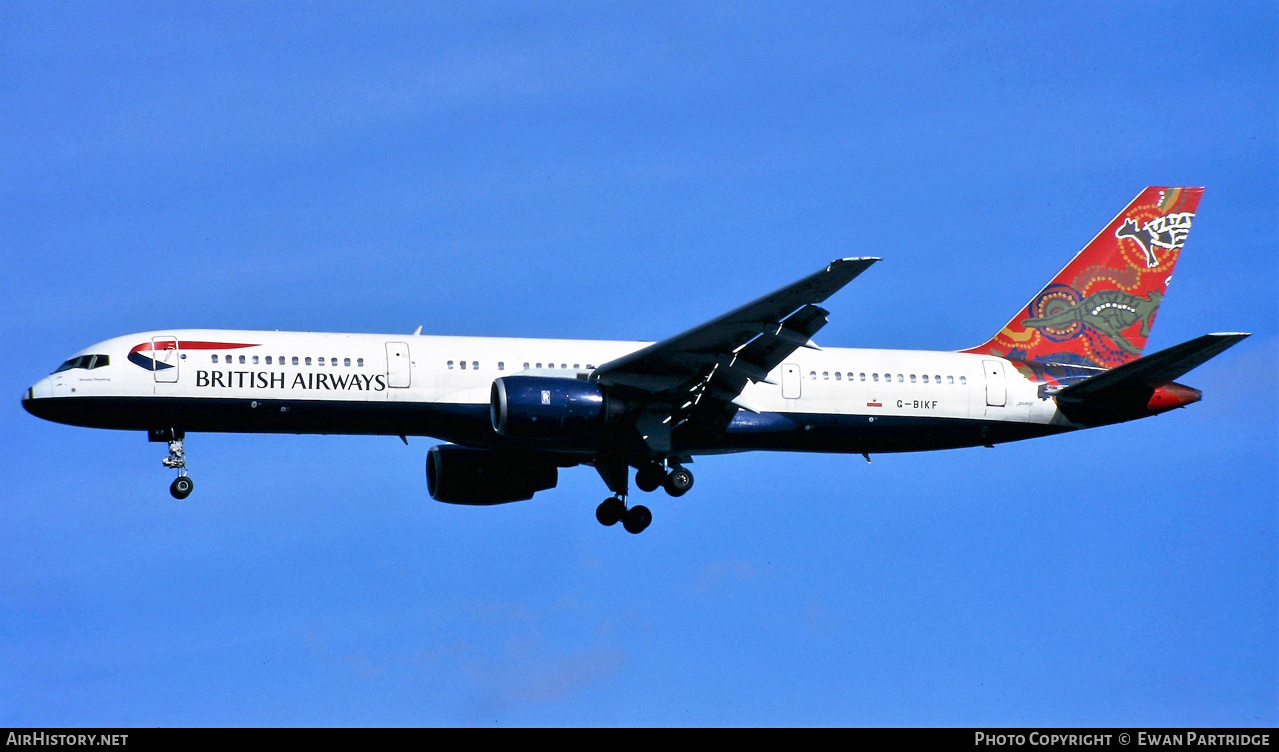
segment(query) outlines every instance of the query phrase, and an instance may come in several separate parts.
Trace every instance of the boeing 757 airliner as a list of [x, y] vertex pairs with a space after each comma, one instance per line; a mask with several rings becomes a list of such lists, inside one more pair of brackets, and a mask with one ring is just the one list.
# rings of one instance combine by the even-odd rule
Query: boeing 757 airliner
[[1174, 380], [1249, 335], [1242, 333], [1210, 333], [1148, 356], [1142, 353], [1203, 192], [1201, 188], [1149, 187], [1127, 206], [992, 338], [980, 346], [953, 352], [819, 348], [812, 340], [830, 313], [818, 305], [874, 264], [877, 258], [845, 258], [738, 309], [661, 342], [452, 337], [397, 335], [165, 329], [119, 337], [85, 348], [25, 392], [23, 406], [38, 417], [71, 425], [141, 431], [170, 448], [164, 464], [178, 472], [170, 493], [181, 500], [194, 489], [186, 470], [183, 438], [191, 432], [238, 432], [421, 435], [448, 442], [430, 449], [425, 465], [429, 493], [436, 501], [482, 506], [524, 500], [557, 484], [559, 469], [591, 464], [613, 494], [596, 508], [598, 521], [639, 534], [653, 519], [645, 505], [627, 506], [631, 467], [636, 488], [682, 496], [694, 485], [687, 466], [695, 455], [764, 450], [870, 454], [984, 446], [1148, 417], [1196, 402], [1201, 393]]

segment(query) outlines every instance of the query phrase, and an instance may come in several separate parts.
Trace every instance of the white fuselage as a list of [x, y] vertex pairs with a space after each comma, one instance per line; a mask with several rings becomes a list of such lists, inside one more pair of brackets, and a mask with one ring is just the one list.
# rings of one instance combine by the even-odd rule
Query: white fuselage
[[[108, 355], [108, 366], [62, 370], [39, 381], [30, 391], [31, 400], [81, 401], [84, 411], [68, 423], [137, 428], [94, 418], [94, 403], [112, 404], [119, 399], [154, 402], [204, 400], [241, 411], [243, 405], [288, 411], [334, 403], [377, 403], [419, 407], [456, 406], [487, 407], [494, 378], [519, 374], [584, 379], [597, 366], [646, 346], [646, 342], [214, 330], [153, 331], [106, 340], [76, 355]], [[820, 350], [800, 349], [769, 374], [769, 382], [750, 383], [737, 401], [751, 412], [787, 415], [857, 416], [868, 419], [927, 418], [954, 421], [990, 421], [1065, 426], [1053, 400], [1040, 396], [1037, 384], [1004, 359], [956, 352], [828, 348]], [[357, 433], [335, 413], [331, 426], [314, 420], [301, 427], [270, 423], [244, 429], [291, 432]], [[375, 433], [405, 433], [452, 438], [425, 424], [422, 431], [403, 426], [367, 431]]]

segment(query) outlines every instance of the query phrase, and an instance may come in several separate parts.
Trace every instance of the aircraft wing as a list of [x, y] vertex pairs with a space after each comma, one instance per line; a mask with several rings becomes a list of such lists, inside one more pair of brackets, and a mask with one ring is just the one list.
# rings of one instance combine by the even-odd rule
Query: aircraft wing
[[737, 399], [748, 382], [771, 382], [767, 375], [799, 347], [814, 347], [810, 339], [827, 321], [828, 311], [817, 306], [880, 259], [869, 257], [837, 259], [821, 270], [706, 323], [600, 366], [591, 377], [604, 385], [630, 392], [651, 404], [646, 421], [642, 416], [639, 427], [646, 440], [654, 433], [641, 424], [659, 421], [669, 428], [678, 426], [702, 411], [718, 416], [725, 426], [739, 406], [751, 409]]

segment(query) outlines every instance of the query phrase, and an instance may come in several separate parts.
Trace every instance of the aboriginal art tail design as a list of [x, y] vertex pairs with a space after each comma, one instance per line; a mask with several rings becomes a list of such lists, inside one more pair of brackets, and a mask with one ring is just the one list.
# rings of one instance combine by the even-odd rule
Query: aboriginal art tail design
[[1192, 222], [1203, 188], [1151, 187], [1145, 189], [991, 340], [966, 352], [995, 355], [1013, 360], [1044, 364], [1075, 365], [1111, 368], [1140, 358]]

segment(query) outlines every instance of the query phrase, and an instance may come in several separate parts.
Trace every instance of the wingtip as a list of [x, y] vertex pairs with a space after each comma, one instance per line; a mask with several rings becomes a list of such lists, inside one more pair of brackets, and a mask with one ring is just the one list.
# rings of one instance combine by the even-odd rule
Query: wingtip
[[860, 270], [864, 270], [875, 263], [882, 260], [880, 257], [848, 257], [836, 259], [827, 266], [827, 271], [833, 271], [843, 265], [848, 265], [856, 267]]

